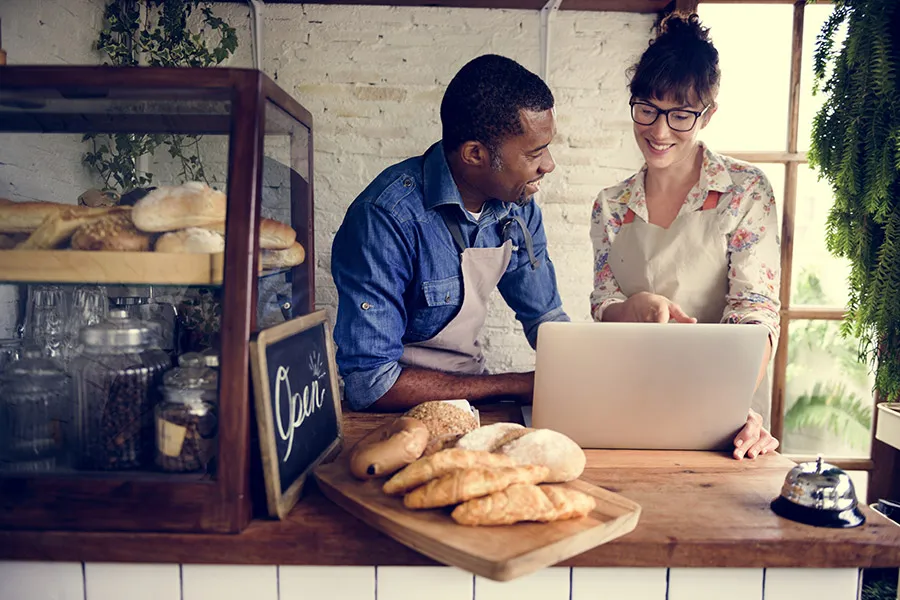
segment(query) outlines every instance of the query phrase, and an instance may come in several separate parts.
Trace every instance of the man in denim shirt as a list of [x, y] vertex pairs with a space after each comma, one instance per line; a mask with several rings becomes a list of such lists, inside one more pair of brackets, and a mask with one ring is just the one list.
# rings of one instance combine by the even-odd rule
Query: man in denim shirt
[[541, 322], [569, 320], [561, 306], [554, 268], [547, 253], [541, 211], [532, 200], [544, 175], [556, 168], [548, 147], [556, 131], [552, 93], [540, 78], [508, 58], [486, 54], [465, 65], [448, 85], [441, 106], [443, 139], [421, 155], [385, 169], [352, 203], [333, 242], [332, 271], [340, 299], [334, 333], [339, 369], [344, 379], [346, 397], [353, 409], [402, 410], [428, 400], [463, 398], [473, 401], [506, 397], [530, 404], [533, 388], [533, 373], [486, 374], [478, 336], [484, 323], [489, 295], [496, 286], [521, 323], [533, 348]]

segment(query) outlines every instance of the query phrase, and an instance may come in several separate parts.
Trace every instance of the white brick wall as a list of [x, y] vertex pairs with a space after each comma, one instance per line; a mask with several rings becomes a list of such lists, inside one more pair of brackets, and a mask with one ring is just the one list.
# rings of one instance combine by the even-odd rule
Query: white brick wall
[[[263, 69], [312, 112], [315, 122], [315, 175], [317, 246], [317, 297], [320, 305], [334, 312], [337, 298], [330, 275], [330, 243], [348, 205], [380, 170], [406, 157], [420, 153], [440, 137], [439, 104], [445, 86], [460, 67], [476, 55], [491, 52], [509, 56], [535, 72], [540, 65], [539, 18], [537, 11], [341, 6], [306, 4], [267, 4], [263, 10]], [[649, 39], [652, 15], [561, 11], [553, 21], [549, 84], [557, 97], [558, 137], [551, 147], [558, 165], [544, 186], [540, 200], [565, 310], [576, 320], [589, 320], [588, 296], [591, 288], [591, 250], [588, 236], [590, 205], [600, 189], [625, 177], [640, 164], [627, 113], [624, 70], [637, 58]], [[103, 0], [6, 0], [0, 8], [6, 49], [11, 63], [93, 64], [102, 58], [91, 48], [102, 20]], [[51, 198], [87, 187], [83, 170], [78, 163], [81, 149], [73, 146], [61, 163], [18, 147], [9, 149], [18, 161], [36, 165], [33, 176], [2, 177], [8, 173], [0, 169], [0, 196], [10, 191], [9, 181], [14, 178], [17, 188], [33, 190], [48, 171], [57, 177], [33, 193]], [[531, 369], [534, 357], [514, 317], [496, 293], [483, 336], [490, 370]], [[248, 7], [240, 3], [218, 3], [214, 10], [239, 29], [240, 46], [230, 66], [253, 66]]]

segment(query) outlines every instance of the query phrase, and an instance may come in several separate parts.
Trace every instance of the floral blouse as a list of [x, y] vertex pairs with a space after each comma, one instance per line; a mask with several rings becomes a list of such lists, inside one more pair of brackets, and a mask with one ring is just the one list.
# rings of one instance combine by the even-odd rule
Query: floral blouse
[[[750, 164], [713, 152], [701, 144], [703, 159], [699, 182], [691, 189], [679, 214], [700, 210], [710, 190], [722, 192], [717, 209], [728, 237], [729, 267], [729, 290], [721, 322], [736, 323], [760, 322], [769, 328], [774, 345], [779, 334], [780, 242], [773, 190], [763, 172]], [[639, 219], [648, 220], [644, 182], [647, 168], [645, 164], [640, 171], [619, 184], [603, 190], [592, 207], [591, 236], [594, 252], [594, 289], [591, 295], [591, 313], [595, 321], [601, 321], [603, 311], [609, 304], [626, 300], [608, 263], [609, 252], [630, 208]]]

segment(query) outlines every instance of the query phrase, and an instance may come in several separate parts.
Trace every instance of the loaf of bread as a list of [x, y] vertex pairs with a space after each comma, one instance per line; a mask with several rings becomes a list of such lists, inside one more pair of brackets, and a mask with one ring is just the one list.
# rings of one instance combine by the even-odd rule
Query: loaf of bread
[[451, 448], [426, 457], [420, 458], [397, 473], [383, 485], [383, 491], [389, 495], [396, 495], [403, 494], [433, 479], [455, 470], [476, 467], [494, 468], [516, 466], [515, 460], [505, 456], [484, 452], [469, 451]]
[[178, 186], [163, 186], [153, 190], [134, 204], [132, 215], [133, 222], [138, 229], [147, 232], [166, 232], [191, 227], [200, 227], [225, 221], [227, 202], [225, 194], [199, 182], [189, 182]]
[[428, 456], [444, 450], [456, 447], [456, 444], [463, 435], [458, 433], [456, 434], [448, 434], [436, 437], [430, 437], [422, 456]]
[[261, 249], [260, 265], [263, 270], [286, 268], [293, 267], [303, 263], [305, 259], [305, 251], [302, 245], [298, 242], [294, 242], [289, 248], [281, 250], [273, 250]]
[[547, 466], [550, 470], [550, 474], [546, 482], [562, 482], [574, 480], [580, 476], [584, 469], [586, 462], [585, 454], [578, 444], [563, 434], [549, 429], [539, 429], [530, 432], [500, 447], [497, 452], [513, 459], [518, 465], [534, 464]]
[[529, 432], [534, 430], [515, 423], [502, 422], [480, 427], [466, 434], [456, 443], [455, 447], [470, 450], [478, 450], [490, 452], [494, 452], [507, 443], [524, 435]]
[[110, 211], [109, 207], [91, 208], [73, 205], [48, 202], [13, 202], [8, 201], [0, 203], [0, 233], [31, 233], [37, 230], [50, 216], [58, 216], [64, 213], [70, 217], [79, 216], [101, 216]]
[[596, 506], [594, 498], [581, 492], [559, 486], [539, 486], [520, 482], [490, 495], [473, 499], [459, 505], [451, 512], [451, 517], [459, 524], [473, 526], [485, 526], [508, 525], [525, 521], [549, 522], [559, 520], [583, 517], [589, 514]]
[[154, 248], [155, 252], [168, 253], [181, 253], [210, 254], [224, 251], [225, 240], [220, 234], [201, 228], [192, 227], [164, 234], [157, 240]]
[[426, 509], [452, 505], [503, 490], [511, 485], [519, 483], [536, 484], [542, 482], [549, 472], [546, 467], [533, 465], [514, 467], [507, 467], [491, 469], [476, 468], [457, 470], [430, 481], [406, 494], [404, 498], [404, 506], [413, 509]]
[[351, 474], [362, 480], [389, 475], [418, 459], [422, 454], [428, 441], [429, 433], [426, 427], [420, 421], [407, 417], [400, 417], [372, 431], [358, 442], [350, 452], [349, 459]]
[[455, 434], [465, 434], [477, 428], [479, 424], [472, 414], [464, 409], [444, 401], [433, 401], [422, 403], [405, 412], [405, 416], [416, 418], [422, 421], [430, 431], [432, 440], [444, 436]]
[[[291, 248], [295, 244], [296, 238], [296, 231], [291, 227], [278, 221], [266, 218], [262, 218], [260, 222], [259, 245], [261, 249], [274, 250], [282, 250]], [[203, 226], [207, 229], [225, 235], [225, 223], [224, 221]]]
[[78, 228], [96, 221], [106, 215], [119, 213], [129, 210], [124, 207], [113, 207], [91, 208], [75, 206], [71, 206], [55, 214], [49, 215], [41, 225], [31, 233], [29, 237], [17, 246], [17, 250], [47, 250], [60, 247], [69, 240]]
[[151, 235], [137, 230], [132, 222], [129, 212], [121, 212], [101, 217], [95, 221], [81, 226], [74, 233], [71, 240], [71, 247], [76, 250], [99, 251], [130, 251], [134, 252], [147, 251], [151, 250]]

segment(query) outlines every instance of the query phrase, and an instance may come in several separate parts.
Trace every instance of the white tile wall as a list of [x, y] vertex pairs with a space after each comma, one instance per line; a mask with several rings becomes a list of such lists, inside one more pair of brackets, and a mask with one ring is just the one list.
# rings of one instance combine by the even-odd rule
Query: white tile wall
[[570, 583], [571, 569], [560, 567], [549, 568], [506, 582], [498, 582], [475, 576], [475, 597], [479, 600], [507, 600], [511, 599], [522, 600], [569, 600], [570, 594]]
[[763, 598], [763, 569], [671, 568], [669, 572], [669, 579], [667, 600], [756, 600]]
[[852, 599], [857, 597], [859, 583], [859, 569], [804, 569], [765, 569], [765, 600], [793, 600], [799, 598], [843, 598]]
[[0, 562], [0, 600], [85, 600], [84, 577], [82, 563], [21, 562]]
[[85, 563], [84, 568], [85, 597], [94, 600], [181, 600], [181, 577], [179, 565], [173, 564], [89, 563]]
[[377, 567], [376, 571], [377, 587], [377, 600], [473, 600], [474, 575], [456, 568], [439, 567]]
[[667, 580], [667, 569], [663, 568], [582, 568], [573, 568], [572, 581], [571, 600], [662, 600], [666, 598]]
[[278, 600], [277, 566], [233, 565], [182, 565], [182, 600]]
[[324, 567], [302, 566], [280, 566], [278, 572], [279, 600], [376, 600], [376, 591], [375, 567]]

